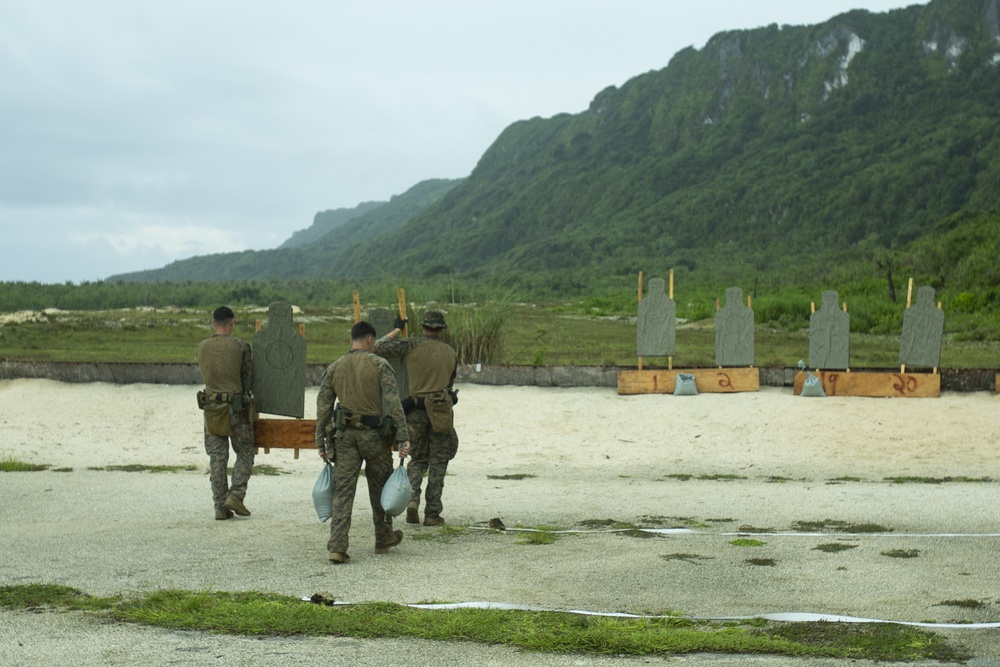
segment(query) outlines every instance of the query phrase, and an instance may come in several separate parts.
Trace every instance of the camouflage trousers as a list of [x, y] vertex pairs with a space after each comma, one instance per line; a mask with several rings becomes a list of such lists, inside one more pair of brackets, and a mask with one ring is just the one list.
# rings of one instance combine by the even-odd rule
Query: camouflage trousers
[[[209, 471], [214, 505], [216, 510], [221, 510], [228, 495], [233, 495], [241, 499], [245, 499], [249, 478], [251, 477], [255, 453], [253, 426], [250, 422], [245, 420], [238, 413], [230, 416], [231, 436], [222, 436], [209, 433], [206, 425], [204, 433], [205, 450], [209, 457]], [[229, 458], [230, 442], [236, 455], [236, 460], [233, 468], [232, 481], [230, 486], [227, 471]]]
[[426, 411], [417, 408], [406, 416], [411, 446], [410, 461], [406, 468], [412, 491], [410, 505], [420, 506], [421, 488], [425, 472], [428, 476], [425, 497], [425, 516], [438, 517], [443, 510], [442, 497], [444, 484], [448, 463], [456, 455], [458, 447], [458, 437], [454, 428], [448, 433], [437, 433], [432, 430]]
[[349, 532], [352, 520], [352, 512], [361, 465], [364, 464], [374, 527], [376, 545], [393, 541], [392, 517], [384, 512], [381, 505], [381, 492], [393, 469], [392, 452], [388, 442], [374, 430], [347, 428], [337, 430], [334, 442], [334, 456], [332, 512], [330, 528], [330, 536], [327, 547], [328, 552], [347, 553], [349, 545]]

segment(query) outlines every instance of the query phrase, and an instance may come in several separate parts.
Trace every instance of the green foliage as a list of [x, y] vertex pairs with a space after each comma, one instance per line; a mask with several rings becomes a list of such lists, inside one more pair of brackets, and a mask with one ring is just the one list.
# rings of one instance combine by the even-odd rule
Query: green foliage
[[35, 584], [0, 587], [0, 607], [19, 609], [44, 607], [96, 612], [119, 621], [172, 629], [195, 630], [253, 636], [291, 636], [381, 638], [409, 637], [437, 641], [471, 641], [553, 653], [601, 655], [636, 655], [665, 656], [696, 653], [759, 654], [798, 656], [820, 656], [891, 661], [928, 659], [962, 662], [971, 656], [950, 646], [944, 638], [924, 630], [895, 624], [769, 623], [758, 618], [744, 623], [700, 622], [670, 614], [633, 619], [590, 616], [569, 613], [484, 609], [430, 610], [383, 602], [331, 606], [270, 593], [161, 590], [127, 598], [94, 598], [69, 587]]
[[52, 467], [48, 464], [34, 464], [25, 462], [8, 455], [0, 456], [0, 472], [34, 472], [47, 470]]
[[24, 585], [0, 586], [0, 608], [17, 609], [58, 608], [73, 610], [100, 610], [110, 608], [115, 601], [113, 599], [93, 597], [77, 589], [65, 586], [48, 584], [28, 584]]
[[755, 539], [749, 538], [736, 538], [738, 539], [731, 540], [730, 544], [740, 547], [757, 547], [766, 545], [766, 542]]
[[[584, 307], [594, 315], [629, 314], [636, 273], [674, 270], [684, 298], [678, 299], [678, 317], [693, 321], [711, 318], [714, 299], [728, 286], [741, 284], [755, 299], [767, 325], [789, 331], [802, 327], [806, 316], [799, 306], [830, 287], [845, 290], [862, 275], [879, 286], [868, 305], [848, 295], [856, 331], [886, 333], [899, 323], [883, 282], [890, 261], [898, 276], [913, 276], [956, 298], [969, 339], [985, 339], [1000, 328], [992, 312], [1000, 292], [1000, 276], [989, 260], [997, 254], [996, 216], [976, 219], [1000, 205], [1000, 81], [991, 60], [996, 45], [980, 24], [987, 0], [964, 3], [937, 1], [884, 14], [855, 11], [814, 26], [772, 26], [717, 34], [700, 50], [684, 49], [665, 67], [600, 91], [585, 112], [516, 122], [501, 133], [466, 180], [424, 181], [389, 202], [318, 214], [312, 226], [277, 249], [197, 258], [114, 279], [153, 282], [172, 293], [168, 303], [189, 308], [197, 297], [172, 287], [190, 280], [245, 283], [217, 296], [215, 301], [266, 304], [276, 296], [267, 281], [341, 281], [324, 287], [326, 303], [340, 302], [346, 287], [419, 281], [438, 302], [469, 302], [455, 292], [489, 286], [494, 275], [511, 274], [519, 301], [593, 300]], [[961, 56], [925, 46], [944, 33], [963, 43]], [[99, 307], [125, 307], [150, 303], [153, 294], [138, 294], [129, 302]], [[294, 294], [296, 303], [316, 303], [321, 293]], [[864, 45], [842, 72], [848, 53], [858, 39]]]

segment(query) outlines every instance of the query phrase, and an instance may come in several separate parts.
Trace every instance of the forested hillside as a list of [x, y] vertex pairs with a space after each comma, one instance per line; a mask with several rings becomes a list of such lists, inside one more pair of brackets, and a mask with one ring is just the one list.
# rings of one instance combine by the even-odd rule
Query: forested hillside
[[461, 180], [431, 179], [417, 184], [402, 194], [392, 197], [389, 202], [369, 202], [352, 209], [318, 212], [311, 227], [297, 232], [277, 249], [216, 254], [176, 261], [161, 269], [111, 276], [109, 282], [158, 281], [303, 280], [328, 278], [331, 274], [331, 257], [337, 251], [355, 246], [364, 241], [390, 233], [403, 226], [457, 185]]
[[[701, 49], [689, 48], [676, 54], [666, 67], [599, 92], [585, 112], [516, 122], [497, 137], [468, 178], [421, 201], [426, 205], [411, 218], [393, 217], [394, 224], [358, 226], [360, 220], [391, 206], [387, 203], [306, 244], [273, 252], [243, 253], [221, 260], [177, 262], [163, 269], [118, 277], [130, 280], [155, 280], [312, 277], [366, 279], [388, 276], [416, 280], [439, 273], [469, 280], [500, 274], [517, 276], [519, 288], [532, 293], [581, 294], [633, 280], [637, 270], [660, 271], [672, 266], [690, 281], [719, 283], [811, 278], [837, 264], [866, 261], [875, 269], [888, 262], [904, 268], [926, 267], [937, 225], [950, 218], [952, 226], [996, 218], [1000, 191], [1000, 16], [996, 0], [935, 0], [884, 14], [854, 11], [813, 26], [777, 26], [719, 33]], [[924, 238], [920, 256], [909, 243]], [[392, 262], [372, 262], [375, 256], [392, 257]]]

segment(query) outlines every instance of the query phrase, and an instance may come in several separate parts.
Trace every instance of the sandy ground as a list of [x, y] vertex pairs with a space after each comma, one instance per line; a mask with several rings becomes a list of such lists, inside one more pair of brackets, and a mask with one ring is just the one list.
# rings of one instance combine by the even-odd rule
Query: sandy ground
[[[116, 594], [167, 588], [272, 591], [301, 597], [325, 591], [342, 601], [479, 602], [595, 612], [657, 613], [669, 610], [700, 618], [809, 613], [911, 622], [1000, 624], [1000, 574], [998, 570], [1000, 472], [995, 444], [1000, 440], [1000, 399], [989, 393], [949, 394], [936, 399], [804, 398], [775, 387], [740, 395], [618, 396], [613, 389], [461, 386], [455, 421], [462, 445], [446, 480], [444, 517], [463, 532], [404, 524], [405, 541], [388, 555], [375, 555], [364, 481], [359, 484], [348, 567], [333, 567], [326, 562], [327, 525], [317, 521], [310, 492], [321, 465], [315, 451], [273, 450], [256, 458], [282, 474], [253, 476], [246, 501], [253, 517], [214, 522], [194, 386], [64, 384], [42, 380], [0, 381], [0, 456], [64, 470], [0, 474], [0, 585], [59, 582], [93, 594]], [[424, 653], [424, 664], [630, 665], [662, 660], [527, 655], [510, 649], [407, 641], [246, 639], [99, 624], [87, 615], [0, 612], [0, 665], [59, 664], [58, 652], [70, 652], [78, 664], [271, 664], [281, 655], [297, 655], [298, 664], [328, 664], [331, 658], [350, 656], [355, 665], [398, 663], [400, 652]], [[1000, 628], [934, 628], [974, 651], [974, 665], [1000, 665]], [[760, 657], [691, 656], [668, 661], [725, 665], [802, 664]], [[521, 529], [543, 526], [569, 530], [551, 545], [528, 545]], [[100, 468], [130, 464], [198, 467], [174, 473], [114, 472]], [[606, 519], [664, 531], [642, 533], [612, 532], [601, 525]], [[754, 548], [731, 544], [743, 532], [765, 543]], [[495, 516], [511, 531], [484, 530]], [[854, 532], [861, 523], [883, 527], [875, 534]], [[831, 543], [851, 547], [836, 553], [816, 548]], [[979, 600], [976, 610], [947, 603]], [[315, 389], [307, 393], [307, 406], [315, 406]]]

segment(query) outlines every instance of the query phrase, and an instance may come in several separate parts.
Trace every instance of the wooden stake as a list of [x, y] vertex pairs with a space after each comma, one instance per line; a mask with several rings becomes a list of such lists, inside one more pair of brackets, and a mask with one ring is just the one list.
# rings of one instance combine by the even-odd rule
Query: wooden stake
[[911, 306], [912, 300], [913, 283], [913, 279], [914, 278], [910, 277], [908, 283], [907, 301], [906, 306], [908, 308]]
[[354, 322], [357, 323], [361, 321], [360, 312], [360, 304], [358, 292], [356, 290], [352, 292]]
[[[639, 270], [638, 277], [638, 302], [641, 302], [643, 295], [643, 272]], [[638, 370], [641, 371], [643, 370], [643, 357], [638, 355]]]
[[[400, 319], [406, 319], [406, 305], [405, 292], [404, 288], [400, 287], [397, 294], [398, 301], [399, 315]], [[407, 327], [405, 324], [401, 331], [401, 335], [406, 338], [407, 335]]]
[[[674, 270], [672, 267], [669, 271], [669, 299], [672, 300], [674, 299]], [[668, 370], [672, 370], [672, 364], [673, 358], [672, 356], [668, 356]]]

